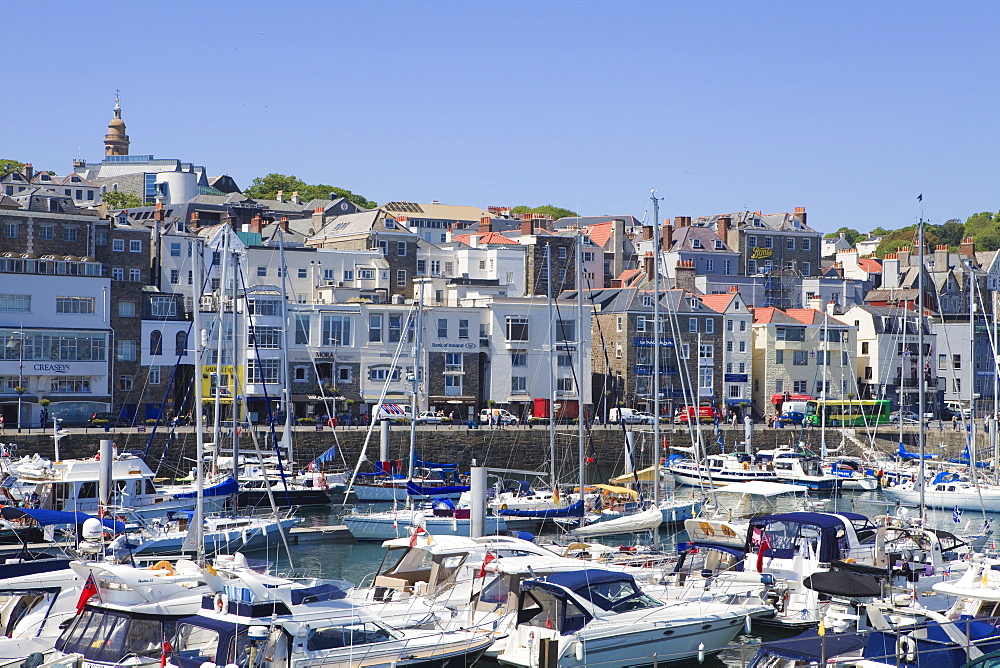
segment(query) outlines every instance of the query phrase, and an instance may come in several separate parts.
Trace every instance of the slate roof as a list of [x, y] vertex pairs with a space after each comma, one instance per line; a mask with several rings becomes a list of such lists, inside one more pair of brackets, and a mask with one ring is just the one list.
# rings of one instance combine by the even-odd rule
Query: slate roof
[[[669, 251], [693, 251], [697, 252], [710, 251], [735, 253], [716, 233], [711, 227], [703, 227], [687, 226], [679, 229], [675, 229]], [[699, 240], [700, 247], [696, 247], [692, 244], [695, 239]], [[721, 243], [721, 248], [716, 248], [716, 239]]]
[[803, 232], [819, 234], [816, 230], [805, 224], [801, 224], [797, 228], [794, 221], [799, 220], [794, 215], [786, 212], [770, 214], [763, 214], [759, 211], [753, 212], [747, 211], [698, 217], [692, 221], [692, 225], [699, 226], [706, 226], [715, 228], [720, 217], [730, 217], [732, 229], [739, 227], [744, 227], [782, 231]]
[[410, 218], [427, 218], [445, 220], [453, 220], [457, 222], [473, 222], [478, 223], [482, 217], [493, 217], [490, 212], [479, 207], [460, 205], [450, 205], [438, 203], [415, 203], [402, 201], [404, 202], [389, 202], [380, 207], [392, 216], [406, 216]]

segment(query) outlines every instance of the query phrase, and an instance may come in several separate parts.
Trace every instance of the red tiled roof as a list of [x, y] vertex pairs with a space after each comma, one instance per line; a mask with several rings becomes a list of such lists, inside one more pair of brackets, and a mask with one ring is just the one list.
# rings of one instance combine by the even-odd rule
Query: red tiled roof
[[698, 295], [699, 297], [704, 304], [716, 312], [723, 313], [732, 301], [734, 297], [739, 296], [735, 293], [727, 293], [723, 294]]
[[623, 287], [629, 287], [632, 283], [645, 276], [645, 271], [641, 269], [630, 269], [628, 270], [624, 270], [618, 277]]
[[599, 223], [586, 227], [586, 232], [593, 243], [603, 248], [607, 244], [614, 232], [613, 221], [606, 221], [608, 222]]
[[859, 267], [869, 273], [882, 273], [882, 267], [879, 261], [874, 258], [859, 258], [858, 263]]
[[487, 232], [489, 233], [457, 235], [453, 238], [457, 242], [463, 243], [470, 246], [472, 237], [478, 237], [480, 245], [518, 245], [518, 242], [503, 236], [502, 234], [494, 232]]
[[816, 324], [817, 320], [817, 317], [822, 318], [823, 313], [814, 309], [788, 309], [783, 311], [789, 316], [805, 324]]
[[762, 307], [753, 309], [754, 323], [771, 323], [773, 318], [776, 313], [781, 313], [781, 310], [771, 307]]

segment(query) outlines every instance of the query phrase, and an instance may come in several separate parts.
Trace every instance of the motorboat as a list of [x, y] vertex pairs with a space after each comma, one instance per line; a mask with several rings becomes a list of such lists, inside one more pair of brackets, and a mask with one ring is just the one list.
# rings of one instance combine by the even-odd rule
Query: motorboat
[[775, 472], [764, 464], [754, 461], [753, 456], [741, 454], [730, 454], [712, 455], [706, 458], [704, 463], [693, 459], [684, 459], [667, 467], [678, 485], [711, 486], [741, 482], [758, 481], [780, 482]]
[[[366, 512], [356, 509], [341, 518], [351, 534], [357, 541], [382, 541], [407, 536], [417, 532], [426, 532], [432, 535], [471, 536], [471, 513], [470, 509], [452, 508], [442, 505], [442, 507], [427, 509], [403, 508], [384, 511]], [[503, 517], [488, 515], [485, 520], [484, 530], [485, 534], [496, 534], [506, 530], [506, 523]]]
[[840, 487], [845, 490], [870, 491], [877, 489], [879, 485], [879, 479], [873, 475], [869, 475], [864, 464], [859, 458], [842, 456], [824, 458], [822, 467], [823, 471], [840, 478]]
[[810, 456], [788, 449], [778, 449], [776, 450], [760, 450], [755, 457], [755, 461], [766, 465], [771, 468], [780, 482], [802, 486], [814, 491], [832, 492], [838, 489], [841, 483], [841, 477], [823, 471], [821, 458]]
[[[958, 473], [942, 471], [926, 484], [923, 495], [923, 500], [927, 508], [951, 510], [952, 509], [984, 511], [994, 513], [1000, 512], [1000, 486], [983, 483], [974, 483]], [[921, 497], [919, 484], [913, 480], [900, 484], [883, 488], [883, 494], [889, 499], [910, 506], [920, 505]]]
[[[287, 513], [261, 516], [237, 515], [210, 516], [204, 519], [204, 552], [210, 555], [263, 548], [280, 542], [280, 532], [286, 532], [303, 521]], [[165, 555], [180, 554], [184, 548], [184, 542], [191, 530], [193, 511], [184, 511], [143, 523], [125, 527], [125, 531], [109, 544], [110, 552], [118, 558], [125, 558], [135, 555]]]
[[377, 666], [463, 668], [473, 663], [495, 641], [492, 635], [472, 629], [451, 631], [392, 628], [366, 605], [360, 605], [350, 597], [351, 583], [318, 579], [293, 580], [257, 573], [245, 568], [218, 566], [206, 576], [212, 592], [203, 597], [200, 611], [177, 623], [168, 663], [179, 668], [199, 668], [207, 662], [221, 666], [233, 663], [252, 666], [265, 665], [274, 668], [303, 665], [313, 665], [328, 668], [352, 668], [358, 666]]

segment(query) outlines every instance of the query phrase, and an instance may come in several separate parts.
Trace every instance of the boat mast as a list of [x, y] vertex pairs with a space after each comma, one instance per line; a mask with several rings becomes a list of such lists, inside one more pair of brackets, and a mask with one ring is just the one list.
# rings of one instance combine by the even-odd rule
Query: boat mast
[[578, 426], [578, 452], [580, 499], [584, 506], [584, 514], [581, 516], [579, 526], [583, 527], [586, 523], [585, 494], [586, 474], [585, 461], [585, 429], [584, 396], [584, 382], [586, 370], [583, 342], [584, 311], [582, 253], [583, 230], [579, 227], [576, 237], [576, 251], [575, 255], [576, 271], [577, 305], [578, 309], [577, 320], [577, 364]]
[[[423, 305], [423, 299], [424, 283], [418, 283], [417, 296], [417, 309], [416, 328], [413, 351], [413, 377], [412, 381], [410, 434], [409, 453], [408, 480], [413, 480], [416, 454], [416, 422], [418, 403], [418, 394], [420, 387], [420, 383], [422, 355]], [[411, 501], [413, 497], [407, 496], [407, 502]]]
[[825, 311], [823, 314], [824, 321], [823, 332], [823, 372], [821, 378], [823, 384], [821, 394], [822, 414], [820, 422], [821, 426], [821, 455], [824, 459], [827, 457], [826, 426], [829, 410], [827, 403], [828, 396], [827, 389], [830, 362], [829, 361], [829, 316]]
[[994, 357], [993, 382], [993, 415], [989, 419], [994, 471], [1000, 463], [1000, 439], [998, 439], [998, 418], [1000, 418], [1000, 351], [997, 344], [998, 328], [998, 307], [997, 292], [992, 292], [992, 305], [993, 329], [991, 339]]
[[[660, 238], [658, 200], [655, 190], [651, 190], [653, 233], [653, 288], [654, 294], [652, 303], [653, 311], [653, 352], [654, 356], [653, 381], [653, 412], [654, 416], [653, 433], [653, 461], [652, 465], [653, 473], [653, 507], [658, 509], [660, 498], [660, 473], [661, 438], [660, 419], [661, 412], [660, 403], [660, 296], [660, 271], [659, 267], [660, 251]], [[659, 545], [659, 526], [653, 531], [653, 539], [654, 545]]]
[[197, 563], [203, 564], [205, 560], [204, 539], [204, 510], [203, 506], [204, 490], [204, 435], [202, 421], [203, 417], [202, 356], [204, 346], [200, 318], [200, 307], [202, 284], [202, 261], [203, 246], [200, 239], [192, 240], [192, 270], [194, 278], [192, 282], [193, 311], [192, 318], [194, 365], [194, 421], [196, 440], [196, 502], [193, 522], [194, 526], [193, 538], [195, 542], [195, 547]]
[[[919, 496], [920, 516], [922, 521], [926, 521], [925, 488], [925, 475], [926, 471], [925, 454], [925, 437], [923, 419], [925, 400], [925, 378], [923, 377], [925, 360], [924, 341], [924, 263], [925, 259], [924, 236], [924, 222], [921, 216], [918, 226], [919, 260], [918, 283], [918, 396], [918, 435], [920, 462], [919, 467]], [[902, 413], [899, 418], [902, 424]]]
[[[294, 458], [292, 450], [291, 423], [292, 414], [290, 397], [291, 393], [291, 384], [288, 369], [288, 334], [295, 331], [289, 325], [289, 314], [287, 288], [288, 272], [285, 260], [283, 240], [283, 231], [279, 225], [277, 232], [278, 236], [281, 273], [282, 321], [284, 325], [283, 342], [281, 356], [282, 375], [284, 381], [282, 406], [285, 414], [285, 421], [282, 442], [288, 461], [294, 465]], [[283, 484], [287, 486], [287, 482], [283, 479]]]
[[[221, 411], [223, 355], [223, 350], [225, 338], [225, 314], [224, 301], [227, 283], [226, 267], [229, 261], [228, 254], [229, 247], [227, 229], [223, 226], [223, 238], [220, 256], [219, 277], [219, 288], [216, 292], [218, 297], [217, 314], [218, 331], [217, 336], [216, 367], [214, 401], [213, 434], [213, 474], [217, 470], [219, 454], [221, 450]], [[235, 472], [236, 466], [235, 461], [233, 467]]]
[[557, 484], [556, 475], [555, 434], [556, 422], [555, 408], [556, 398], [556, 389], [555, 382], [556, 370], [552, 368], [554, 358], [556, 354], [555, 323], [553, 307], [551, 255], [551, 244], [546, 244], [545, 249], [546, 271], [547, 278], [546, 283], [548, 314], [549, 357], [548, 361], [549, 369], [549, 426], [548, 424], [550, 467], [550, 490], [554, 492]]

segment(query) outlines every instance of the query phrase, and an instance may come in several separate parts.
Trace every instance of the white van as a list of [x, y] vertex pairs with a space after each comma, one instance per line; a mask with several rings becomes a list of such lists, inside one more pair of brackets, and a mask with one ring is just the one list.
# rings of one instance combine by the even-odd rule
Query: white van
[[381, 404], [375, 412], [373, 418], [375, 422], [380, 422], [384, 420], [395, 421], [403, 421], [408, 422], [412, 416], [410, 405], [392, 404]]
[[945, 410], [952, 415], [956, 415], [966, 419], [971, 418], [971, 409], [966, 401], [960, 401], [953, 400], [944, 402]]
[[637, 424], [645, 422], [643, 418], [636, 409], [630, 408], [613, 408], [609, 410], [608, 421], [611, 424]]
[[491, 408], [485, 408], [480, 410], [479, 419], [480, 423], [484, 425], [489, 425], [491, 415], [495, 424], [513, 425], [517, 425], [519, 422], [518, 418], [505, 409]]

